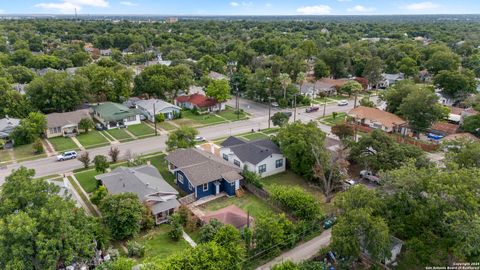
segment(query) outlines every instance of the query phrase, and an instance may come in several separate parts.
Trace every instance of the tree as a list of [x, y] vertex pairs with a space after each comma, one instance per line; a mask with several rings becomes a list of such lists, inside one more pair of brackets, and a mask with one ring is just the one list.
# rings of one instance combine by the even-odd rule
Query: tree
[[69, 265], [75, 261], [89, 260], [94, 254], [94, 239], [101, 240], [96, 234], [100, 227], [94, 218], [88, 217], [82, 209], [77, 208], [71, 199], [65, 199], [57, 195], [59, 190], [57, 186], [41, 179], [33, 179], [34, 171], [21, 167], [7, 177], [0, 193], [0, 269], [54, 269], [58, 266]]
[[222, 226], [224, 226], [222, 223], [215, 219], [211, 219], [209, 222], [201, 227], [200, 231], [199, 242], [204, 243], [212, 241], [219, 230]]
[[42, 143], [41, 139], [37, 138], [34, 142], [32, 146], [32, 147], [34, 150], [34, 154], [38, 155], [39, 154], [43, 153], [44, 151], [43, 143]]
[[291, 261], [286, 261], [279, 264], [274, 265], [271, 269], [274, 270], [301, 270], [301, 268], [297, 265]]
[[108, 194], [108, 192], [104, 185], [102, 185], [98, 187], [90, 197], [90, 201], [94, 204], [97, 205], [99, 205], [103, 198], [105, 198]]
[[465, 117], [465, 118], [461, 126], [462, 130], [469, 132], [473, 134], [480, 134], [480, 115], [473, 115], [471, 116]]
[[402, 58], [398, 64], [397, 63], [398, 70], [404, 74], [407, 78], [413, 77], [417, 75], [419, 71], [419, 67], [417, 66], [417, 62], [413, 59], [407, 56], [403, 58]]
[[314, 197], [309, 193], [300, 188], [296, 187], [288, 187], [276, 185], [272, 185], [270, 189], [270, 193], [273, 199], [278, 202], [286, 209], [292, 212], [294, 216], [300, 219], [305, 220], [313, 220], [320, 219], [322, 215], [318, 203]]
[[410, 126], [416, 131], [423, 131], [430, 127], [436, 121], [446, 118], [448, 115], [448, 109], [446, 110], [442, 105], [438, 103], [438, 96], [433, 92], [425, 88], [420, 88], [405, 97], [398, 109], [398, 113], [404, 117], [408, 121]]
[[374, 102], [368, 99], [368, 97], [365, 97], [360, 100], [360, 106], [369, 107], [375, 108], [375, 106]]
[[271, 118], [271, 120], [274, 126], [278, 126], [281, 127], [287, 124], [288, 124], [289, 119], [290, 117], [286, 114], [283, 112], [276, 112]]
[[438, 88], [442, 89], [442, 92], [449, 97], [454, 98], [465, 98], [468, 94], [475, 93], [477, 86], [477, 82], [473, 73], [473, 72], [467, 70], [462, 72], [456, 71], [443, 70], [438, 73], [434, 78], [434, 83]]
[[371, 85], [375, 86], [379, 84], [382, 78], [383, 68], [383, 61], [378, 57], [373, 57], [368, 60], [367, 60], [362, 76], [368, 80]]
[[212, 80], [208, 85], [208, 86], [206, 90], [206, 95], [215, 99], [219, 102], [225, 102], [229, 97], [230, 99], [230, 86], [227, 80]]
[[347, 139], [353, 138], [354, 134], [354, 130], [353, 127], [345, 123], [341, 123], [333, 126], [331, 130], [332, 130], [332, 134], [336, 135], [339, 139], [343, 141]]
[[255, 221], [254, 239], [255, 243], [255, 251], [262, 251], [268, 254], [274, 254], [278, 252], [282, 249], [286, 247], [290, 247], [294, 244], [296, 239], [291, 236], [294, 232], [294, 224], [286, 218], [284, 214], [273, 215], [272, 213], [268, 215], [260, 216]]
[[358, 163], [364, 165], [364, 167], [374, 171], [387, 170], [398, 168], [407, 163], [410, 159], [414, 159], [417, 163], [418, 166], [426, 164], [425, 155], [421, 149], [415, 146], [406, 144], [399, 144], [391, 137], [380, 130], [375, 130], [371, 133], [361, 137], [359, 141], [351, 146], [349, 158]]
[[112, 161], [112, 163], [116, 163], [118, 160], [119, 154], [120, 156], [120, 151], [118, 147], [111, 147], [108, 153], [108, 154], [110, 157]]
[[327, 77], [330, 75], [330, 70], [326, 63], [322, 60], [321, 59], [317, 59], [315, 63], [314, 69], [314, 73], [315, 77], [317, 80], [322, 78]]
[[96, 100], [101, 101], [107, 101], [121, 102], [127, 99], [131, 95], [133, 79], [133, 72], [125, 67], [114, 62], [112, 65], [105, 66], [101, 66], [102, 63], [92, 64], [82, 68], [77, 72], [89, 80], [89, 89], [88, 93]]
[[35, 73], [31, 70], [24, 66], [12, 66], [7, 69], [7, 72], [12, 76], [13, 80], [13, 82], [22, 84], [29, 83], [35, 78]]
[[121, 194], [110, 195], [106, 196], [100, 203], [100, 209], [102, 213], [102, 217], [103, 221], [110, 231], [113, 238], [118, 240], [122, 240], [136, 235], [140, 230], [143, 210], [143, 206], [139, 201], [137, 196], [133, 193], [119, 193]]
[[162, 113], [160, 113], [155, 116], [155, 121], [160, 123], [165, 121], [165, 115]]
[[343, 85], [340, 89], [341, 94], [342, 93], [347, 93], [350, 97], [352, 94], [356, 96], [359, 93], [363, 90], [363, 88], [361, 84], [356, 81], [352, 81], [349, 81]]
[[20, 125], [16, 127], [10, 135], [10, 136], [14, 141], [16, 145], [22, 145], [31, 143], [35, 141], [43, 132], [46, 127], [46, 119], [44, 115], [38, 112], [30, 112], [28, 117], [20, 121]]
[[73, 76], [69, 76], [66, 72], [47, 72], [46, 76], [36, 78], [27, 85], [26, 90], [26, 94], [27, 96], [35, 107], [45, 113], [58, 112], [63, 112], [75, 110], [80, 105], [83, 103], [87, 93], [88, 81], [83, 77], [77, 75]]
[[458, 140], [451, 143], [446, 143], [446, 148], [448, 152], [446, 156], [447, 157], [447, 161], [455, 163], [459, 168], [476, 168], [480, 167], [480, 143], [472, 140]]
[[115, 270], [130, 270], [138, 263], [134, 260], [129, 258], [121, 257], [120, 257], [115, 260], [107, 262], [105, 262], [98, 266], [100, 269]]
[[458, 69], [460, 63], [460, 59], [459, 56], [454, 54], [454, 53], [446, 51], [439, 51], [435, 53], [431, 56], [431, 57], [426, 63], [426, 65], [429, 71], [437, 75], [440, 71], [445, 70], [454, 71]]
[[155, 65], [145, 68], [139, 75], [134, 78], [134, 92], [136, 95], [140, 95], [144, 94], [164, 99], [167, 98], [173, 98], [178, 95], [179, 91], [188, 89], [192, 82], [193, 74], [190, 68], [185, 65], [180, 65], [169, 67], [162, 65]]
[[77, 159], [82, 163], [85, 169], [87, 169], [89, 166], [91, 160], [89, 154], [89, 152], [85, 151], [81, 153]]
[[292, 81], [289, 75], [285, 73], [280, 73], [278, 77], [278, 79], [281, 85], [283, 92], [283, 99], [286, 100], [287, 87], [292, 83]]
[[415, 91], [419, 88], [413, 81], [407, 80], [403, 80], [396, 83], [392, 86], [388, 88], [385, 92], [380, 95], [380, 98], [387, 103], [387, 111], [398, 115], [398, 110], [404, 99], [406, 97], [411, 93]]
[[93, 161], [95, 165], [95, 169], [96, 171], [101, 173], [105, 173], [106, 169], [110, 166], [109, 165], [108, 161], [106, 157], [102, 155], [98, 155], [94, 157]]
[[187, 126], [183, 126], [178, 129], [170, 133], [168, 139], [166, 143], [168, 151], [170, 151], [174, 150], [178, 148], [189, 148], [194, 146], [195, 144], [195, 138], [198, 133], [198, 132], [195, 128]]
[[[276, 137], [276, 141], [279, 145], [282, 152], [289, 161], [293, 172], [303, 176], [309, 180], [313, 178], [313, 172], [312, 168], [315, 163], [315, 158], [311, 150], [313, 146], [323, 150], [325, 135], [313, 122], [306, 124], [299, 122], [288, 124], [281, 128]], [[321, 153], [326, 153], [326, 151], [321, 151]]]
[[79, 121], [78, 126], [78, 128], [84, 130], [85, 133], [88, 133], [90, 129], [94, 128], [94, 123], [92, 119], [90, 118], [83, 118]]
[[178, 213], [175, 213], [169, 217], [170, 228], [169, 235], [173, 240], [177, 241], [181, 238], [183, 233], [183, 229], [180, 217]]

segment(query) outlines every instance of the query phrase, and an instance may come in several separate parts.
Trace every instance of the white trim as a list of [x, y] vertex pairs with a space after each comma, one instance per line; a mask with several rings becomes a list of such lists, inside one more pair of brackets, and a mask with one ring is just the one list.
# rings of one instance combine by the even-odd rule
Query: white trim
[[177, 181], [181, 183], [181, 184], [185, 184], [184, 183], [183, 175], [178, 173], [177, 174]]
[[209, 185], [208, 183], [202, 185], [202, 190], [204, 191], [208, 191]]

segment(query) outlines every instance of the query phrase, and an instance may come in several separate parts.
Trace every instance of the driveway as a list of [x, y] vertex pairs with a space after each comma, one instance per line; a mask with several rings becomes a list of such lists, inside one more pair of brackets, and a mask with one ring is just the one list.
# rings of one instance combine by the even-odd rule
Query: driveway
[[301, 244], [290, 250], [285, 252], [279, 256], [267, 263], [255, 269], [258, 270], [266, 270], [271, 269], [275, 265], [281, 263], [285, 261], [291, 261], [296, 263], [310, 259], [315, 256], [320, 249], [329, 245], [331, 238], [331, 229], [328, 229], [320, 235], [316, 237], [311, 240]]

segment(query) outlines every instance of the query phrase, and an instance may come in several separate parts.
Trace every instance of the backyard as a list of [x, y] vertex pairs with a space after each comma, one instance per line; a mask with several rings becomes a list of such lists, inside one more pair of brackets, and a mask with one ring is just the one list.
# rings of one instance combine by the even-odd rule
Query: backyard
[[146, 137], [153, 136], [155, 133], [154, 129], [148, 125], [144, 123], [140, 123], [142, 124], [131, 125], [127, 127], [127, 130], [131, 133], [137, 137]]
[[97, 131], [91, 131], [87, 133], [82, 133], [81, 135], [77, 136], [78, 141], [87, 149], [104, 146], [109, 144], [108, 140], [101, 134]]
[[188, 243], [182, 238], [178, 241], [172, 240], [168, 233], [170, 230], [170, 226], [166, 224], [162, 224], [147, 232], [136, 237], [137, 238], [132, 239], [145, 246], [145, 255], [140, 261], [155, 257], [164, 258], [174, 253], [179, 252], [186, 249], [190, 247]]
[[209, 202], [198, 207], [207, 212], [215, 211], [233, 204], [237, 206], [255, 218], [256, 218], [264, 214], [274, 213], [274, 210], [265, 202], [260, 199], [254, 195], [246, 191], [242, 197], [223, 197]]
[[54, 137], [47, 140], [54, 146], [55, 151], [60, 152], [70, 150], [76, 150], [79, 148], [78, 147], [73, 141], [70, 137]]

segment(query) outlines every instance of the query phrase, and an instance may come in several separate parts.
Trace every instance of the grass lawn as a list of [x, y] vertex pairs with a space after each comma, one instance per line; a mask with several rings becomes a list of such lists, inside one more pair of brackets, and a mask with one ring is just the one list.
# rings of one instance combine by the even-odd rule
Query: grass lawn
[[343, 123], [345, 120], [346, 114], [347, 113], [341, 112], [337, 114], [335, 118], [334, 119], [332, 114], [325, 117], [318, 119], [322, 122], [328, 125], [332, 126], [336, 124]]
[[88, 193], [94, 192], [97, 188], [97, 181], [94, 177], [99, 174], [96, 170], [88, 170], [90, 171], [78, 172], [80, 173], [75, 173], [75, 176], [78, 181], [84, 190]]
[[320, 188], [309, 183], [301, 177], [290, 171], [286, 171], [286, 172], [270, 176], [262, 179], [262, 182], [264, 186], [263, 188], [268, 191], [271, 186], [275, 184], [284, 186], [299, 187], [310, 193], [320, 202], [322, 210], [326, 213], [330, 213], [334, 211], [333, 203], [327, 204], [325, 202], [325, 198]]
[[82, 133], [81, 135], [77, 136], [77, 138], [82, 145], [86, 148], [93, 148], [102, 146], [109, 145], [109, 144], [108, 140], [104, 137], [97, 131], [91, 131], [87, 133]]
[[127, 130], [137, 137], [142, 137], [154, 135], [155, 133], [154, 129], [148, 125], [144, 123], [140, 123], [142, 124], [131, 125], [127, 127]]
[[269, 138], [269, 136], [262, 133], [261, 133], [255, 132], [257, 133], [251, 133], [246, 135], [240, 136], [243, 138], [250, 141], [252, 140], [263, 139]]
[[6, 162], [11, 160], [11, 155], [9, 154], [9, 150], [0, 150], [0, 162]]
[[222, 111], [217, 113], [218, 115], [231, 121], [243, 120], [248, 118], [248, 116], [245, 112], [241, 111], [240, 112], [240, 116], [238, 119], [235, 108], [227, 107], [226, 110]]
[[35, 159], [43, 157], [46, 157], [46, 154], [34, 154], [34, 150], [31, 143], [26, 145], [23, 145], [14, 147], [13, 149], [15, 158], [18, 160], [28, 160]]
[[190, 247], [188, 243], [182, 238], [178, 241], [172, 240], [168, 234], [170, 230], [170, 226], [166, 224], [162, 224], [149, 231], [145, 234], [143, 234], [135, 238], [134, 240], [145, 246], [145, 256], [140, 260], [142, 261], [146, 259], [155, 257], [164, 258], [174, 253], [179, 252], [186, 249]]
[[157, 123], [157, 127], [163, 129], [167, 131], [171, 131], [176, 129], [178, 128], [167, 121], [165, 121], [163, 122]]
[[254, 195], [246, 191], [242, 197], [223, 197], [199, 206], [202, 209], [207, 212], [215, 211], [230, 205], [234, 204], [246, 212], [249, 212], [252, 217], [257, 218], [263, 214], [274, 213], [274, 210], [265, 202], [260, 199]]
[[73, 141], [70, 137], [56, 137], [48, 139], [53, 146], [56, 151], [60, 152], [70, 150], [74, 150], [78, 149], [78, 147]]
[[132, 140], [133, 138], [127, 133], [122, 129], [118, 128], [114, 129], [111, 129], [106, 131], [106, 132], [117, 140], [119, 141], [123, 141]]
[[197, 115], [187, 110], [183, 110], [182, 113], [183, 118], [185, 118], [190, 120], [197, 125], [208, 125], [215, 124], [223, 122], [225, 122], [225, 120], [219, 117], [218, 117], [214, 114], [207, 114]]
[[73, 177], [69, 176], [66, 178], [68, 179], [70, 183], [77, 192], [89, 210], [94, 216], [98, 216], [98, 214], [90, 200], [85, 195], [83, 192], [81, 192], [80, 188], [72, 178]]
[[145, 159], [150, 160], [151, 164], [157, 168], [164, 179], [173, 187], [179, 192], [180, 196], [184, 196], [187, 195], [184, 191], [179, 188], [175, 183], [175, 178], [173, 174], [168, 171], [168, 163], [165, 159], [165, 156], [166, 155], [162, 154], [157, 156], [147, 158]]
[[281, 128], [270, 128], [268, 129], [269, 128], [261, 130], [262, 133], [269, 134], [273, 134], [277, 133], [280, 129]]

